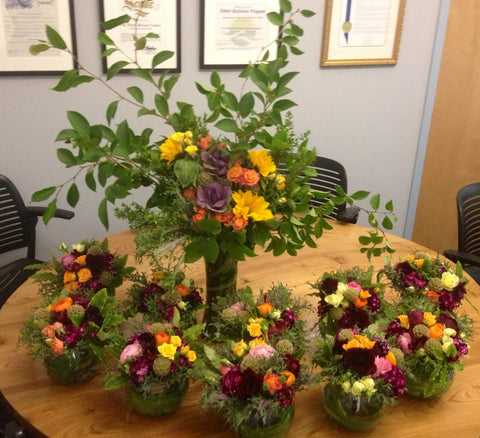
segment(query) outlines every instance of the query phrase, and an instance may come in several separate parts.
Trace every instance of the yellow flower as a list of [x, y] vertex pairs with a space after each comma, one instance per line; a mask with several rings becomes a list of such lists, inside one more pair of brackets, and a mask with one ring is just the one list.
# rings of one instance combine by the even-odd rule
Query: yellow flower
[[260, 150], [254, 150], [249, 153], [249, 158], [253, 165], [259, 169], [259, 173], [265, 177], [272, 173], [276, 171], [276, 166], [271, 156], [269, 156], [267, 150], [264, 149]]
[[175, 358], [175, 354], [177, 350], [177, 348], [173, 345], [168, 343], [164, 343], [160, 345], [159, 344], [158, 349], [159, 353], [164, 357], [165, 357], [173, 361]]
[[334, 307], [338, 307], [342, 302], [344, 298], [344, 296], [341, 292], [337, 291], [336, 293], [328, 295], [324, 298], [325, 302], [333, 306]]
[[456, 275], [452, 273], [448, 272], [443, 272], [441, 280], [445, 287], [450, 290], [454, 289], [455, 287], [459, 282], [459, 277]]
[[372, 341], [366, 337], [361, 335], [354, 335], [354, 339], [350, 340], [348, 343], [343, 345], [343, 349], [347, 350], [351, 348], [356, 348], [371, 349], [375, 345], [375, 341]]
[[252, 337], [257, 337], [261, 335], [262, 333], [262, 329], [261, 325], [257, 323], [253, 323], [253, 324], [248, 325], [247, 329], [249, 333]]
[[284, 190], [285, 188], [285, 180], [286, 180], [284, 176], [280, 174], [277, 174], [276, 177], [277, 189], [280, 190]]
[[188, 351], [187, 357], [189, 361], [189, 362], [193, 362], [195, 361], [197, 357], [195, 352], [193, 350], [189, 350], [191, 351]]
[[182, 341], [181, 342], [181, 338], [178, 336], [171, 336], [170, 341], [171, 344], [176, 347], [180, 346]]
[[371, 298], [371, 294], [366, 290], [361, 290], [359, 296], [360, 298], [365, 300], [369, 298], [370, 296]]
[[86, 265], [86, 257], [88, 256], [84, 255], [82, 255], [76, 258], [76, 262], [80, 264], [81, 265]]
[[357, 381], [352, 385], [351, 392], [354, 396], [358, 396], [367, 389], [362, 381]]
[[181, 350], [181, 354], [186, 355], [190, 350], [190, 349], [189, 345], [184, 345]]
[[178, 134], [184, 134], [182, 133], [178, 133], [172, 135], [159, 147], [161, 152], [161, 159], [167, 160], [169, 164], [175, 159], [177, 155], [183, 152], [183, 148], [181, 143], [175, 139], [178, 138]]
[[399, 319], [400, 323], [403, 328], [409, 329], [410, 325], [409, 323], [408, 316], [406, 315], [399, 315], [397, 318]]
[[251, 349], [256, 346], [262, 345], [266, 345], [266, 343], [264, 339], [260, 337], [254, 339], [250, 341], [249, 342], [248, 347]]
[[238, 356], [242, 356], [245, 352], [248, 347], [246, 343], [242, 340], [235, 344], [235, 346], [233, 349], [234, 353]]
[[197, 152], [198, 148], [197, 146], [192, 145], [185, 147], [185, 151], [190, 155], [193, 156]]
[[78, 281], [83, 283], [86, 282], [91, 279], [92, 275], [91, 271], [87, 268], [82, 268], [78, 273]]
[[254, 195], [252, 191], [243, 192], [241, 190], [232, 194], [232, 197], [236, 204], [233, 210], [234, 215], [238, 217], [242, 217], [247, 221], [250, 217], [255, 221], [265, 221], [273, 218], [272, 212], [268, 209], [269, 203], [265, 201], [264, 196]]
[[434, 315], [430, 312], [424, 312], [424, 321], [427, 326], [433, 326], [436, 322], [436, 316]]

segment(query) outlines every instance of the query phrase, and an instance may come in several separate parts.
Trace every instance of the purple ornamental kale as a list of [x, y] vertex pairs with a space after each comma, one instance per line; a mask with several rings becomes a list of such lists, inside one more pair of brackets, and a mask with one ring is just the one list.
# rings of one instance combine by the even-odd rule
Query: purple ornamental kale
[[199, 206], [208, 210], [221, 213], [225, 212], [229, 200], [231, 196], [231, 189], [229, 186], [225, 186], [217, 182], [212, 182], [203, 187], [198, 187], [197, 196], [197, 202]]

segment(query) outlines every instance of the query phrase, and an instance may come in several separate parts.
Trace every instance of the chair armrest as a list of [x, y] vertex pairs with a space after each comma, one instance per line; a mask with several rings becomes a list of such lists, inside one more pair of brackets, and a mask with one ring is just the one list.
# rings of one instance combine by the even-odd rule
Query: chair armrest
[[[38, 217], [43, 215], [46, 210], [46, 207], [34, 206], [29, 206], [25, 208], [27, 209], [27, 211], [31, 216]], [[70, 219], [74, 217], [74, 212], [69, 210], [60, 209], [56, 209], [56, 213], [55, 211], [54, 217], [64, 219]]]
[[455, 262], [459, 261], [463, 264], [469, 265], [480, 266], [480, 257], [465, 252], [454, 250], [449, 249], [444, 251], [443, 255], [452, 261]]
[[355, 206], [350, 206], [339, 212], [338, 216], [338, 220], [344, 222], [355, 224], [357, 223], [358, 218], [360, 210], [360, 208]]

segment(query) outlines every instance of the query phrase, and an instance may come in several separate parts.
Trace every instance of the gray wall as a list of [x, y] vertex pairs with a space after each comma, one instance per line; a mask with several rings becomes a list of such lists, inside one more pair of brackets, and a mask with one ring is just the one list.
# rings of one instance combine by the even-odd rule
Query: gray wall
[[[437, 20], [442, 0], [407, 1], [398, 64], [393, 66], [319, 68], [325, 2], [321, 0], [301, 0], [293, 3], [315, 11], [317, 16], [298, 22], [306, 31], [300, 47], [307, 53], [292, 60], [291, 69], [302, 72], [293, 83], [293, 99], [300, 105], [294, 112], [297, 132], [311, 131], [310, 144], [316, 146], [320, 154], [337, 159], [344, 163], [349, 176], [349, 192], [364, 189], [381, 194], [383, 200], [393, 199], [398, 218], [394, 234], [404, 235], [415, 163], [431, 76], [430, 69], [436, 55], [434, 48], [437, 29]], [[0, 77], [1, 113], [0, 172], [8, 175], [17, 184], [26, 202], [37, 188], [60, 183], [73, 175], [56, 160], [56, 149], [61, 146], [54, 141], [57, 133], [67, 126], [66, 110], [81, 111], [92, 122], [104, 122], [105, 105], [114, 98], [100, 86], [86, 86], [64, 93], [50, 91], [58, 78], [41, 76]], [[72, 221], [53, 220], [46, 228], [42, 223], [38, 230], [39, 257], [48, 257], [62, 241], [69, 244], [88, 238], [102, 238], [106, 233], [95, 214], [101, 196], [85, 191], [75, 210], [76, 216]], [[185, 100], [203, 107], [203, 97], [196, 92], [194, 80], [207, 84], [210, 72], [198, 68], [199, 0], [182, 0], [182, 77], [176, 89], [175, 100]], [[99, 18], [98, 0], [75, 0], [76, 39], [80, 59], [96, 73], [101, 73], [100, 48], [96, 40]], [[227, 71], [221, 75], [234, 90], [238, 88], [237, 71]], [[112, 218], [109, 234], [128, 228], [126, 224]], [[132, 85], [132, 78], [119, 78], [111, 83], [122, 88]], [[159, 122], [143, 119], [137, 126]], [[162, 134], [169, 134], [169, 129], [155, 126]], [[414, 207], [408, 213], [414, 216]]]

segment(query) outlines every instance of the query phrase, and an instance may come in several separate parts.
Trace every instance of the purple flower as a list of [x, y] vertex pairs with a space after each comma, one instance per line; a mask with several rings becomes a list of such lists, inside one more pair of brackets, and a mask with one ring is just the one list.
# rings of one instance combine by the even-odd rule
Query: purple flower
[[204, 167], [212, 171], [219, 176], [226, 176], [230, 159], [228, 155], [222, 157], [222, 151], [219, 149], [211, 151], [204, 151], [201, 153], [201, 157], [204, 163]]
[[437, 319], [437, 322], [442, 324], [447, 328], [449, 328], [454, 330], [458, 333], [459, 332], [459, 328], [457, 323], [455, 319], [451, 316], [450, 316], [445, 313], [441, 313]]
[[220, 383], [221, 389], [224, 394], [230, 397], [235, 395], [238, 384], [241, 378], [241, 374], [239, 370], [239, 366], [235, 366], [230, 368], [228, 372], [221, 378]]
[[278, 390], [276, 394], [281, 407], [283, 408], [291, 404], [293, 400], [295, 395], [295, 391], [293, 387], [289, 386], [283, 385], [282, 389]]
[[453, 292], [453, 294], [457, 302], [460, 303], [460, 302], [463, 298], [466, 292], [464, 285], [465, 284], [460, 282], [454, 289]]
[[364, 310], [353, 307], [348, 307], [344, 309], [343, 315], [340, 320], [340, 326], [346, 328], [352, 328], [357, 327], [363, 329], [370, 325], [370, 319], [368, 313]]
[[298, 376], [300, 369], [301, 366], [299, 360], [295, 359], [291, 354], [285, 354], [283, 358], [288, 371], [292, 372], [295, 376]]
[[230, 198], [231, 194], [231, 187], [223, 185], [217, 182], [212, 182], [203, 187], [198, 187], [197, 196], [197, 201], [199, 206], [208, 210], [222, 213], [226, 210], [227, 204]]
[[380, 309], [381, 305], [381, 301], [377, 294], [369, 290], [370, 296], [367, 301], [368, 301], [367, 307], [370, 311], [371, 313], [375, 315]]
[[133, 383], [137, 385], [141, 384], [145, 378], [145, 376], [149, 373], [151, 366], [149, 362], [143, 357], [138, 357], [132, 364], [130, 368], [130, 378]]
[[242, 374], [241, 372], [240, 378], [237, 383], [237, 396], [241, 401], [245, 401], [252, 396], [258, 393], [262, 389], [263, 385], [263, 380], [261, 376], [251, 369], [247, 368]]
[[446, 291], [441, 291], [439, 297], [439, 304], [441, 309], [443, 310], [452, 311], [456, 308], [458, 304], [454, 297], [450, 292]]
[[453, 343], [457, 351], [457, 355], [453, 358], [449, 358], [450, 361], [458, 361], [460, 357], [460, 356], [468, 354], [468, 346], [461, 339], [457, 338], [453, 338]]
[[283, 311], [280, 317], [280, 320], [284, 321], [286, 326], [286, 328], [290, 329], [294, 326], [295, 322], [298, 318], [297, 318], [292, 310], [286, 310]]
[[103, 317], [98, 307], [90, 305], [86, 310], [85, 313], [84, 320], [86, 321], [90, 321], [94, 323], [98, 326], [100, 327], [103, 323], [104, 318]]
[[383, 377], [386, 382], [390, 384], [393, 396], [397, 397], [403, 395], [406, 382], [404, 373], [401, 369], [396, 366], [392, 366], [391, 370], [384, 374]]
[[396, 320], [393, 320], [389, 325], [386, 332], [387, 337], [391, 337], [393, 336], [397, 337], [402, 334], [408, 331], [408, 330], [401, 326], [400, 322]]

